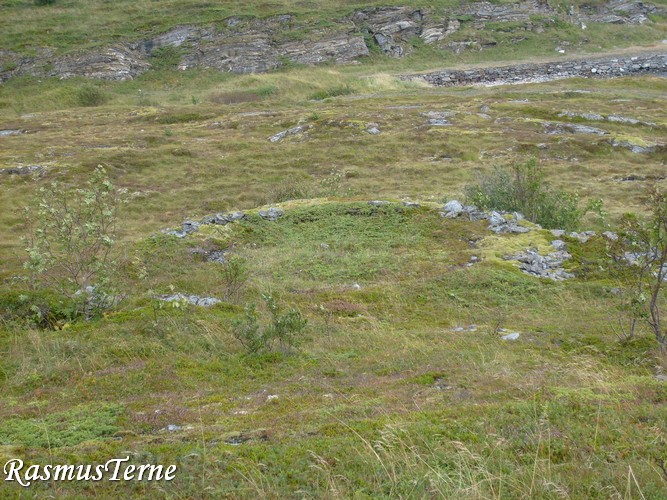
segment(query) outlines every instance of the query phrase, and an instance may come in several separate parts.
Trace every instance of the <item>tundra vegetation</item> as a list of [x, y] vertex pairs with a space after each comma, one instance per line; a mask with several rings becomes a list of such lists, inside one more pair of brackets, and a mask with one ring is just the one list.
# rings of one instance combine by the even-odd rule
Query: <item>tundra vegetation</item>
[[[178, 464], [172, 483], [35, 484], [21, 493], [15, 484], [0, 482], [0, 496], [179, 498], [346, 498], [350, 497], [539, 498], [665, 498], [667, 486], [667, 362], [664, 354], [665, 170], [667, 135], [667, 79], [652, 75], [603, 80], [576, 79], [517, 86], [438, 88], [396, 78], [399, 73], [443, 66], [552, 54], [557, 40], [547, 37], [551, 46], [510, 45], [443, 57], [424, 46], [399, 61], [374, 52], [360, 65], [285, 68], [268, 74], [233, 75], [204, 70], [173, 71], [173, 54], [163, 54], [164, 66], [122, 83], [23, 77], [0, 84], [0, 229], [0, 464], [17, 456], [32, 464], [100, 463], [130, 454], [133, 463]], [[113, 19], [119, 36], [129, 36], [154, 2], [59, 2], [45, 6], [5, 1], [9, 18], [22, 20], [27, 40], [78, 48], [92, 32], [91, 44], [107, 43]], [[309, 10], [303, 2], [206, 4], [160, 1], [160, 27], [226, 15]], [[467, 199], [483, 209], [526, 212], [528, 232], [495, 234], [487, 221], [439, 215], [445, 201]], [[557, 282], [525, 274], [508, 256], [531, 249], [549, 255], [557, 238], [572, 256], [561, 265], [575, 277]], [[658, 43], [656, 23], [641, 27], [593, 25], [585, 32], [593, 40], [610, 31], [621, 45]], [[202, 225], [182, 238], [164, 231], [237, 210], [246, 215], [232, 222]], [[341, 5], [311, 3], [324, 20]], [[77, 301], [103, 297], [94, 313]], [[271, 207], [285, 211], [273, 221], [259, 213]], [[564, 25], [561, 33], [577, 42], [582, 33]], [[19, 44], [15, 28], [0, 37]], [[200, 306], [193, 297], [219, 299]], [[61, 24], [62, 16], [87, 22]], [[556, 238], [549, 228], [569, 230]]]

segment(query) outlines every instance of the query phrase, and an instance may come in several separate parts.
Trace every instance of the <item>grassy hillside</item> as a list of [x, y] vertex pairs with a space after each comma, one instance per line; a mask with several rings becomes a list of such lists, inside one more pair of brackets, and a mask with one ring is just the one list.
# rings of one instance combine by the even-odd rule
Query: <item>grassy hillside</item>
[[[129, 455], [134, 463], [176, 464], [179, 470], [173, 483], [44, 483], [24, 490], [0, 480], [0, 498], [597, 498], [667, 498], [667, 362], [646, 328], [629, 342], [618, 339], [619, 282], [609, 271], [605, 230], [615, 229], [624, 211], [644, 213], [648, 187], [667, 184], [667, 78], [652, 76], [494, 87], [437, 88], [398, 79], [396, 74], [437, 67], [553, 57], [556, 44], [570, 40], [567, 55], [644, 44], [660, 49], [661, 26], [591, 25], [587, 31], [564, 26], [489, 50], [453, 55], [419, 45], [411, 56], [398, 60], [375, 54], [357, 66], [290, 67], [263, 75], [234, 75], [202, 71], [151, 71], [129, 82], [13, 78], [0, 87], [0, 465], [17, 456], [30, 464], [100, 463]], [[120, 265], [112, 280], [123, 300], [97, 318], [70, 317], [69, 304], [51, 288], [32, 289], [23, 266], [26, 256], [21, 209], [54, 180], [67, 187], [82, 187], [98, 164], [104, 166], [114, 184], [128, 190], [129, 201], [120, 212], [118, 250]], [[205, 22], [236, 14], [264, 16], [287, 11], [325, 20], [371, 4], [348, 2], [60, 2], [41, 8], [28, 1], [0, 0], [0, 48], [26, 51], [43, 44], [67, 51], [142, 37], [184, 22]], [[555, 236], [531, 225], [529, 233], [496, 235], [482, 222], [443, 218], [438, 212], [444, 201], [464, 198], [465, 187], [497, 166], [527, 161], [535, 157], [553, 187], [579, 194], [583, 203], [602, 198], [607, 216], [587, 214], [580, 228], [598, 231], [586, 244], [564, 235], [571, 258], [563, 266], [577, 277], [560, 283], [527, 275], [503, 256], [533, 248], [546, 252]], [[284, 311], [296, 307], [309, 322], [297, 346], [248, 354], [233, 333], [248, 304], [255, 304], [263, 328], [272, 318], [261, 297], [269, 292]], [[228, 291], [223, 265], [204, 258], [213, 250], [241, 262], [248, 276], [241, 291], [209, 308], [162, 302], [157, 297], [177, 293], [224, 298]], [[247, 218], [224, 226], [209, 225], [183, 239], [163, 233], [186, 220], [241, 209]], [[270, 206], [283, 208], [285, 215], [273, 223], [262, 219], [257, 210]], [[603, 134], [573, 132], [572, 125], [595, 127]], [[296, 126], [302, 129], [273, 142], [268, 138]], [[391, 200], [388, 205], [370, 206], [368, 200]], [[403, 200], [419, 201], [421, 207], [405, 207]], [[516, 341], [501, 338], [509, 332], [520, 333]], [[451, 5], [444, 1], [427, 4], [437, 9]], [[493, 31], [501, 42], [514, 35]]]
[[[79, 107], [80, 91], [90, 82], [13, 81], [2, 87], [2, 129], [22, 129], [28, 133], [2, 137], [1, 166], [42, 165], [44, 176], [2, 175], [1, 234], [2, 284], [0, 461], [21, 455], [32, 463], [82, 463], [131, 454], [135, 462], [177, 463], [180, 471], [172, 485], [101, 483], [94, 488], [56, 483], [47, 491], [55, 496], [216, 497], [330, 497], [609, 498], [663, 498], [667, 479], [658, 465], [665, 459], [666, 385], [656, 379], [655, 341], [646, 333], [622, 346], [612, 331], [616, 283], [602, 272], [605, 243], [599, 236], [586, 244], [567, 238], [576, 279], [559, 284], [525, 275], [501, 256], [532, 246], [544, 249], [552, 238], [547, 231], [497, 237], [484, 224], [442, 219], [432, 207], [461, 194], [464, 185], [494, 165], [537, 157], [554, 185], [579, 192], [585, 199], [604, 197], [612, 225], [620, 212], [639, 209], [649, 181], [621, 181], [631, 175], [664, 176], [665, 148], [641, 155], [610, 145], [615, 138], [646, 144], [665, 144], [665, 79], [652, 77], [493, 88], [432, 89], [352, 68], [293, 70], [266, 75], [232, 77], [202, 73], [149, 75], [133, 82], [95, 85], [108, 99], [101, 107]], [[21, 227], [15, 209], [29, 200], [36, 188], [56, 179], [76, 186], [99, 164], [106, 166], [114, 182], [134, 193], [121, 218], [123, 269], [116, 279], [127, 298], [101, 319], [58, 323], [64, 330], [40, 330], [15, 315], [44, 300], [11, 278], [21, 274]], [[232, 335], [232, 323], [247, 302], [257, 303], [266, 322], [259, 294], [271, 291], [283, 306], [298, 306], [310, 323], [299, 349], [248, 356]], [[242, 297], [210, 308], [157, 308], [154, 296], [173, 291], [220, 297], [225, 293], [220, 268], [191, 252], [198, 248], [226, 248], [247, 262], [249, 280]], [[609, 132], [605, 136], [545, 134], [544, 121], [567, 122], [562, 110], [631, 116], [654, 125], [603, 122], [587, 123]], [[249, 209], [250, 218], [222, 231], [207, 229], [183, 240], [159, 234], [187, 218], [233, 209]], [[287, 215], [273, 223], [259, 219], [253, 207], [282, 201]], [[423, 208], [369, 207], [366, 199], [429, 200]], [[306, 132], [272, 144], [267, 137], [298, 123], [311, 126]], [[451, 111], [451, 127], [429, 126], [428, 111]], [[497, 327], [522, 333], [516, 342], [500, 340]], [[589, 217], [584, 226], [601, 230], [600, 220]], [[14, 485], [1, 484], [3, 495], [16, 495]], [[371, 124], [382, 130], [378, 136], [366, 132]], [[474, 254], [483, 262], [466, 266]], [[47, 493], [39, 484], [30, 492]], [[322, 100], [325, 94], [348, 94]], [[317, 197], [315, 201], [284, 201]]]
[[[602, 81], [579, 80], [493, 89], [434, 89], [399, 81], [386, 74], [365, 74], [365, 67], [307, 69], [239, 77], [208, 73], [164, 74], [158, 79], [145, 76], [136, 81], [93, 86], [109, 100], [101, 107], [78, 106], [81, 90], [92, 85], [83, 81], [41, 82], [10, 81], [0, 89], [0, 101], [4, 101], [2, 128], [26, 130], [27, 134], [4, 137], [0, 158], [3, 167], [39, 164], [47, 170], [38, 185], [57, 178], [73, 182], [99, 164], [105, 164], [118, 184], [143, 194], [129, 209], [126, 234], [140, 236], [180, 222], [183, 218], [226, 210], [251, 208], [279, 199], [282, 186], [300, 184], [307, 198], [335, 171], [342, 174], [345, 191], [334, 195], [428, 199], [439, 200], [446, 196], [460, 197], [464, 183], [473, 182], [478, 171], [534, 156], [546, 165], [550, 179], [555, 185], [579, 192], [585, 199], [603, 197], [611, 215], [641, 208], [642, 182], [623, 182], [619, 179], [634, 174], [663, 175], [664, 149], [641, 155], [612, 145], [614, 140], [648, 145], [665, 143], [666, 118], [661, 104], [666, 88], [664, 78], [625, 79]], [[608, 135], [547, 134], [543, 123], [572, 121], [557, 115], [566, 111], [624, 115], [655, 124], [651, 126], [612, 122], [587, 123], [603, 129]], [[29, 178], [5, 176], [1, 180], [13, 195], [3, 198], [1, 238], [7, 248], [17, 248], [18, 228], [12, 210], [36, 185]], [[312, 126], [307, 133], [272, 144], [267, 137], [300, 123]], [[449, 111], [455, 114], [449, 127], [429, 126], [425, 112]], [[313, 100], [343, 88], [348, 96]], [[366, 130], [374, 122], [383, 133], [370, 136]], [[478, 114], [485, 104], [491, 109], [485, 117]]]
[[[568, 239], [571, 251], [578, 256], [572, 268], [583, 277], [563, 285], [531, 278], [498, 258], [506, 248], [548, 244], [548, 231], [491, 238], [484, 224], [445, 220], [431, 208], [371, 207], [362, 202], [287, 203], [285, 218], [271, 224], [254, 215], [223, 232], [206, 232], [185, 240], [166, 237], [147, 239], [127, 247], [126, 289], [131, 295], [123, 306], [98, 321], [76, 323], [62, 331], [25, 331], [8, 323], [1, 337], [3, 393], [0, 459], [26, 455], [31, 462], [77, 463], [130, 454], [134, 462], [177, 463], [178, 477], [170, 486], [98, 484], [94, 489], [81, 485], [53, 484], [49, 494], [151, 497], [386, 497], [553, 498], [566, 494], [573, 498], [642, 497], [663, 499], [666, 479], [657, 465], [665, 458], [666, 385], [655, 380], [650, 337], [620, 346], [610, 333], [611, 282], [583, 278], [604, 245], [600, 238], [583, 245]], [[230, 334], [230, 322], [242, 309], [236, 304], [182, 310], [167, 308], [154, 315], [147, 289], [220, 295], [217, 264], [198, 261], [187, 250], [200, 245], [230, 245], [235, 256], [247, 259], [252, 277], [245, 298], [256, 301], [258, 292], [269, 290], [283, 303], [299, 306], [311, 323], [302, 349], [248, 357]], [[522, 333], [518, 341], [503, 341], [495, 331], [497, 325]], [[484, 262], [467, 268], [471, 255], [483, 256]], [[17, 491], [5, 482], [0, 488], [8, 497]]]

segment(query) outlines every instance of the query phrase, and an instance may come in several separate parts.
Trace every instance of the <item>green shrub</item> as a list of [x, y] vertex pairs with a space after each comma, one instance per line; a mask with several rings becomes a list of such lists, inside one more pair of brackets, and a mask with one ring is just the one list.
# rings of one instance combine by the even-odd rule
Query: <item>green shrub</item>
[[534, 159], [522, 164], [515, 164], [509, 168], [496, 167], [492, 174], [480, 177], [477, 184], [466, 187], [466, 201], [482, 209], [522, 213], [527, 219], [546, 228], [557, 228], [569, 230], [577, 229], [581, 219], [586, 212], [599, 206], [599, 201], [594, 202], [584, 209], [580, 209], [579, 198], [576, 193], [569, 193], [551, 188], [545, 180], [545, 174]]
[[234, 256], [226, 260], [222, 267], [221, 277], [224, 285], [225, 291], [224, 297], [226, 301], [236, 302], [241, 295], [248, 279], [248, 268], [246, 260], [240, 257]]
[[268, 347], [270, 339], [266, 336], [264, 331], [260, 330], [260, 326], [255, 304], [247, 304], [244, 310], [243, 316], [233, 321], [232, 330], [234, 336], [249, 353], [256, 353]]
[[274, 95], [277, 94], [278, 90], [279, 89], [275, 86], [271, 85], [266, 85], [251, 91], [262, 97], [269, 97]]
[[334, 87], [316, 92], [310, 96], [310, 100], [323, 100], [328, 98], [349, 95], [354, 92], [352, 88], [348, 85]]
[[37, 291], [16, 291], [0, 293], [0, 322], [16, 323], [33, 328], [56, 330], [62, 329], [77, 317], [77, 303], [45, 290]]
[[80, 304], [80, 311], [87, 316], [108, 305], [110, 297], [105, 291], [118, 266], [115, 247], [117, 215], [126, 191], [116, 188], [109, 180], [103, 167], [98, 166], [84, 188], [68, 189], [56, 182], [39, 189], [32, 207], [25, 207], [24, 214], [26, 251], [28, 255], [24, 265], [30, 274], [30, 282], [35, 289], [51, 290], [59, 294], [65, 299]]
[[176, 113], [166, 114], [161, 116], [156, 119], [157, 123], [169, 125], [172, 124], [185, 123], [205, 120], [208, 119], [208, 116], [198, 113], [194, 112], [186, 112], [182, 113]]
[[281, 350], [286, 351], [299, 345], [302, 339], [302, 334], [305, 329], [307, 322], [298, 309], [290, 309], [283, 313], [271, 294], [262, 294], [263, 300], [271, 318], [269, 324], [261, 325], [255, 304], [247, 304], [242, 317], [233, 322], [233, 335], [249, 353], [254, 354], [262, 351], [269, 350], [277, 344]]
[[169, 70], [177, 68], [180, 61], [182, 52], [179, 48], [171, 46], [156, 48], [150, 55], [151, 68], [157, 70]]
[[39, 6], [42, 6], [54, 4], [56, 0], [34, 0], [34, 3]]
[[86, 107], [95, 107], [104, 104], [108, 100], [108, 96], [98, 87], [91, 85], [87, 85], [82, 87], [77, 91], [76, 98], [78, 105]]

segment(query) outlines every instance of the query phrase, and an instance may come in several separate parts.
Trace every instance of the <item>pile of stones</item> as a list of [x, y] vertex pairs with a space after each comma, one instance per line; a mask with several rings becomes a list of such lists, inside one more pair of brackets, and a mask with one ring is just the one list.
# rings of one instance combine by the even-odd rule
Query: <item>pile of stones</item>
[[556, 248], [561, 248], [561, 250], [557, 250], [546, 255], [540, 255], [536, 249], [528, 249], [524, 252], [512, 255], [504, 256], [506, 260], [518, 261], [520, 263], [519, 267], [524, 273], [543, 278], [548, 278], [556, 281], [560, 281], [570, 279], [575, 276], [571, 273], [567, 272], [563, 267], [564, 261], [570, 259], [571, 255], [564, 249], [565, 245], [561, 240], [556, 240], [551, 244]]
[[522, 226], [518, 223], [524, 219], [523, 215], [517, 212], [500, 212], [496, 211], [486, 212], [472, 205], [462, 205], [458, 200], [451, 200], [445, 204], [440, 213], [444, 218], [456, 218], [462, 216], [467, 216], [471, 221], [488, 220], [489, 224], [488, 229], [497, 234], [510, 233], [515, 233], [520, 234], [529, 232], [531, 228]]
[[[184, 238], [188, 235], [197, 232], [202, 225], [224, 225], [236, 222], [245, 218], [246, 214], [240, 211], [226, 213], [220, 213], [203, 217], [200, 221], [187, 220], [182, 223], [180, 229], [167, 229], [162, 232], [166, 234], [180, 238]], [[263, 219], [269, 221], [275, 221], [284, 215], [284, 211], [280, 208], [272, 207], [267, 209], [259, 211], [259, 216]]]

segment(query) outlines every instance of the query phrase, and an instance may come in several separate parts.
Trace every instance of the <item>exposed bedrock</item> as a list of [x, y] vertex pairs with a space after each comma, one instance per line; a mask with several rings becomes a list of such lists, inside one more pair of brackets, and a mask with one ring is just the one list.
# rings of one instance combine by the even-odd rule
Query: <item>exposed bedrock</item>
[[403, 57], [413, 50], [415, 40], [447, 50], [460, 51], [470, 47], [483, 48], [488, 44], [482, 40], [457, 40], [454, 35], [465, 25], [481, 30], [489, 23], [515, 23], [506, 29], [540, 33], [557, 19], [575, 24], [590, 22], [641, 24], [649, 21], [648, 15], [660, 12], [660, 8], [648, 3], [617, 0], [581, 11], [565, 13], [554, 10], [545, 1], [535, 0], [500, 5], [484, 1], [465, 4], [452, 10], [416, 9], [408, 6], [370, 8], [357, 11], [351, 15], [325, 24], [287, 14], [261, 19], [250, 17], [232, 17], [207, 25], [182, 25], [140, 41], [119, 43], [109, 47], [74, 54], [58, 55], [51, 48], [35, 48], [35, 55], [27, 56], [0, 49], [0, 83], [14, 76], [26, 75], [65, 78], [79, 76], [110, 80], [132, 79], [150, 69], [161, 48], [173, 48], [179, 69], [205, 68], [234, 73], [266, 72], [291, 64], [314, 65], [324, 63], [351, 64], [369, 55], [369, 50], [378, 50], [391, 57]]
[[420, 79], [437, 86], [488, 85], [540, 82], [576, 77], [588, 77], [605, 78], [644, 73], [663, 73], [667, 71], [667, 51], [664, 52], [621, 57], [589, 58], [565, 61], [556, 61], [541, 63], [516, 64], [497, 67], [490, 67], [461, 70], [444, 70], [426, 74], [405, 76], [404, 79]]

